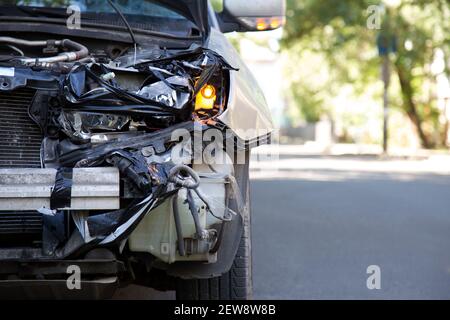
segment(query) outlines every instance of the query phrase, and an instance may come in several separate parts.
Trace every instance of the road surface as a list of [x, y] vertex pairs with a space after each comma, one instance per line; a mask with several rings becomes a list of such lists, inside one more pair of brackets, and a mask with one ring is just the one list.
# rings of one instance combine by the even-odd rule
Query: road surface
[[[419, 159], [415, 160], [394, 159], [380, 160], [370, 157], [334, 157], [287, 155], [280, 158], [260, 162], [253, 165], [251, 189], [252, 193], [254, 269], [254, 298], [259, 299], [450, 299], [450, 171], [448, 158]], [[129, 297], [173, 299], [174, 293], [160, 293], [134, 288], [119, 292], [118, 297], [124, 298]], [[380, 289], [368, 290], [367, 285], [367, 267], [376, 265], [380, 270]]]

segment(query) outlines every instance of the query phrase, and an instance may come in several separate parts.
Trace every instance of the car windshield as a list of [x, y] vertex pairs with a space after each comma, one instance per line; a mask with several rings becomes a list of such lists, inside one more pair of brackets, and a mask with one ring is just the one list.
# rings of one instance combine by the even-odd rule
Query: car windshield
[[[79, 12], [81, 16], [81, 26], [83, 21], [88, 22], [117, 25], [122, 25], [117, 13], [109, 3], [105, 0], [83, 0], [79, 1], [67, 0], [0, 0], [0, 16], [27, 16], [36, 17], [59, 18], [68, 17], [75, 12]], [[186, 36], [189, 35], [197, 35], [195, 24], [180, 13], [162, 5], [150, 0], [143, 1], [129, 0], [112, 0], [115, 4], [125, 16], [132, 27], [142, 29], [167, 32]]]

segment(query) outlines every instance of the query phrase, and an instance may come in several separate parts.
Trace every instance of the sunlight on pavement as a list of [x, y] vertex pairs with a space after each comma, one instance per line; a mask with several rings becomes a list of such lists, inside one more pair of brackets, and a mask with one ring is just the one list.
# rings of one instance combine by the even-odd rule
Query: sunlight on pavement
[[395, 178], [403, 180], [414, 179], [413, 175], [422, 174], [427, 174], [445, 176], [450, 176], [450, 155], [446, 154], [434, 154], [411, 157], [385, 157], [374, 155], [360, 155], [356, 154], [342, 155], [327, 155], [299, 150], [297, 146], [275, 146], [280, 153], [276, 155], [269, 147], [252, 155], [251, 170], [251, 177], [254, 179], [274, 179], [278, 178], [297, 179], [324, 181], [338, 181], [350, 179], [357, 179], [362, 176], [369, 177], [374, 174], [395, 175]]

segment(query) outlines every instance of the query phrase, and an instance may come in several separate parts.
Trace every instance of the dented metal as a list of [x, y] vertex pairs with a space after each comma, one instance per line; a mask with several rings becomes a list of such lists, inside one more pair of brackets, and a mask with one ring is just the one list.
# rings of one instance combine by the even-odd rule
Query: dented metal
[[[116, 248], [117, 252], [147, 253], [162, 262], [171, 264], [180, 261], [216, 262], [226, 224], [237, 222], [238, 226], [244, 218], [240, 214], [245, 211], [242, 199], [243, 195], [234, 176], [233, 154], [247, 148], [246, 142], [271, 133], [272, 126], [264, 106], [265, 102], [261, 95], [242, 81], [236, 82], [238, 68], [245, 66], [226, 50], [218, 43], [212, 40], [208, 46], [216, 47], [217, 51], [195, 45], [183, 50], [131, 49], [114, 59], [92, 51], [83, 45], [67, 40], [56, 42], [55, 52], [67, 46], [80, 49], [83, 55], [77, 58], [66, 54], [57, 59], [36, 56], [32, 62], [28, 58], [0, 61], [3, 85], [0, 90], [13, 94], [20, 89], [33, 90], [34, 94], [28, 109], [29, 116], [42, 132], [41, 155], [42, 169], [0, 169], [0, 210], [34, 210], [43, 215], [43, 228], [42, 251], [40, 255], [33, 254], [35, 258], [66, 258], [96, 247]], [[207, 149], [205, 142], [195, 143], [197, 138], [212, 129], [217, 130], [221, 136], [208, 142], [216, 146], [212, 156], [226, 160], [221, 165], [198, 163], [197, 155]], [[239, 131], [239, 129], [269, 129], [262, 134]], [[33, 46], [49, 46], [53, 41], [32, 42]], [[25, 43], [20, 39], [6, 39], [10, 43]], [[224, 150], [231, 140], [232, 150]], [[227, 60], [218, 51], [227, 55]], [[229, 203], [234, 202], [234, 211]], [[182, 136], [174, 133], [183, 132]]]
[[[224, 36], [217, 29], [215, 15], [208, 1], [159, 0], [138, 2], [128, 1], [117, 6], [112, 1], [87, 4], [82, 9], [82, 29], [65, 29], [65, 4], [45, 3], [3, 5], [0, 38], [0, 219], [0, 280], [13, 278], [41, 283], [60, 281], [69, 265], [81, 265], [83, 287], [96, 277], [115, 276], [114, 285], [131, 283], [173, 290], [174, 277], [185, 279], [202, 279], [218, 277], [230, 270], [239, 248], [244, 226], [248, 220], [248, 172], [249, 148], [265, 142], [273, 129], [266, 102], [253, 77]], [[170, 13], [166, 18], [151, 16], [158, 11]], [[121, 18], [120, 23], [112, 23], [111, 17]], [[129, 13], [132, 8], [139, 18]], [[64, 28], [54, 28], [60, 22]]]
[[[1, 90], [13, 92], [20, 87], [37, 90], [29, 108], [31, 117], [42, 130], [44, 137], [41, 150], [41, 160], [46, 169], [34, 169], [0, 170], [0, 210], [35, 210], [48, 217], [62, 217], [68, 214], [77, 228], [66, 230], [66, 237], [50, 237], [51, 243], [44, 239], [44, 255], [65, 256], [95, 242], [98, 246], [114, 244], [119, 245], [124, 241], [129, 240], [131, 250], [148, 252], [169, 263], [181, 260], [215, 261], [215, 252], [210, 252], [218, 240], [217, 226], [232, 219], [233, 215], [226, 207], [226, 186], [230, 181], [223, 172], [215, 173], [223, 178], [207, 177], [209, 170], [194, 170], [185, 164], [193, 163], [193, 153], [183, 151], [182, 164], [173, 158], [172, 151], [180, 144], [172, 133], [182, 129], [192, 138], [196, 127], [201, 134], [226, 108], [229, 72], [236, 70], [214, 51], [198, 47], [175, 52], [160, 52], [158, 58], [140, 59], [131, 65], [129, 59], [108, 60], [98, 58], [81, 45], [69, 40], [54, 42], [58, 47], [69, 46], [82, 49], [83, 56], [78, 58], [65, 56], [55, 60], [37, 57], [32, 64], [28, 59], [15, 59], [8, 63], [13, 72], [3, 72], [4, 85]], [[169, 259], [134, 240], [152, 232], [154, 237], [167, 231], [154, 229], [159, 223], [151, 217], [174, 215], [173, 210], [158, 209], [170, 206], [174, 197], [178, 198], [181, 223], [177, 223], [177, 237], [168, 239], [171, 250], [176, 242], [180, 243], [178, 256], [171, 251]], [[199, 104], [198, 96], [205, 85], [219, 88], [210, 92], [216, 94], [206, 109]], [[20, 39], [5, 39], [0, 37], [0, 41], [35, 46], [48, 46], [48, 41], [29, 43]], [[210, 180], [215, 181], [210, 190], [204, 188]]]

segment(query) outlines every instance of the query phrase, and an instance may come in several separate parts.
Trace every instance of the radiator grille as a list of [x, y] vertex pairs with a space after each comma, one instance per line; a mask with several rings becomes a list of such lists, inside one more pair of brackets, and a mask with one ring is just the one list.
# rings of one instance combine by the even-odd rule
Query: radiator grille
[[42, 227], [43, 229], [42, 215], [34, 211], [0, 211], [0, 247], [11, 246], [30, 245], [34, 243], [37, 244], [41, 241], [42, 237]]
[[30, 89], [21, 89], [13, 91], [0, 92], [0, 168], [40, 168], [40, 149], [43, 137], [40, 128], [28, 115], [28, 109], [32, 101], [35, 91]]

